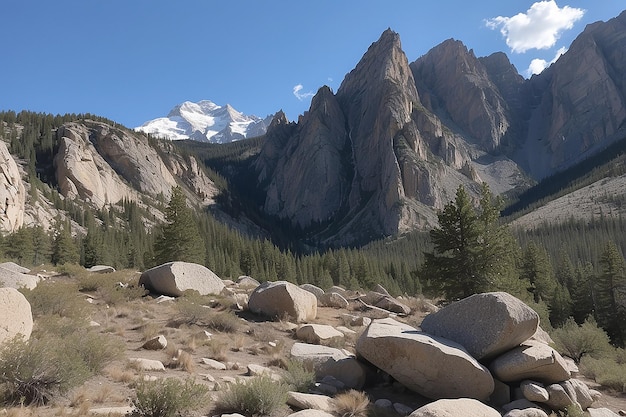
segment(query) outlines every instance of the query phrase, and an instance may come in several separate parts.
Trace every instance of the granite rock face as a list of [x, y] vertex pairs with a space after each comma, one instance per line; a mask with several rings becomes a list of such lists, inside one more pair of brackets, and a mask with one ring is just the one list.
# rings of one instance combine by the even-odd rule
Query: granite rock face
[[450, 39], [431, 49], [428, 53], [411, 64], [411, 69], [421, 91], [429, 92], [429, 101], [434, 112], [445, 112], [465, 132], [487, 150], [492, 150], [500, 145], [501, 140], [511, 125], [511, 113], [508, 105], [502, 96], [498, 88], [491, 80], [485, 67], [473, 53], [462, 42]]
[[17, 164], [9, 152], [5, 142], [0, 141], [0, 231], [7, 233], [12, 233], [22, 226], [24, 219], [24, 209], [26, 198], [26, 193]]
[[[203, 204], [209, 204], [218, 191], [213, 183], [200, 168], [196, 159], [192, 157], [184, 158], [166, 149], [160, 151], [151, 144], [146, 136], [101, 122], [82, 120], [84, 121], [66, 123], [57, 130], [57, 135], [60, 145], [54, 160], [56, 176], [61, 194], [69, 199], [80, 199], [97, 208], [117, 203], [124, 199], [131, 200], [140, 200], [142, 194], [152, 197], [162, 196], [166, 201], [171, 195], [171, 190], [181, 182], [185, 184]], [[164, 148], [171, 145], [163, 143]]]

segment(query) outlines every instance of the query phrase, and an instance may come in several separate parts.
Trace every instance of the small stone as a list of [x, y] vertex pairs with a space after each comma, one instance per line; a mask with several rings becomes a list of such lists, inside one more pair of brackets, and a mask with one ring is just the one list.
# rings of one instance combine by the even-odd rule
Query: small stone
[[208, 358], [201, 358], [200, 362], [205, 365], [209, 366], [209, 368], [217, 370], [226, 370], [227, 368], [228, 367], [224, 364], [218, 361]]
[[149, 350], [161, 350], [166, 348], [167, 346], [167, 341], [164, 335], [159, 335], [145, 342], [142, 346], [142, 348]]

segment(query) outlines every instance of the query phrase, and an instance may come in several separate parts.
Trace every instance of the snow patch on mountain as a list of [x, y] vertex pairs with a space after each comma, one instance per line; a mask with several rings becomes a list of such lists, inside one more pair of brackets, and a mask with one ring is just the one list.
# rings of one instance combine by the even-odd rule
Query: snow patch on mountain
[[167, 116], [151, 120], [134, 129], [136, 130], [172, 140], [181, 140], [190, 139], [204, 142], [219, 143], [226, 143], [264, 134], [273, 117], [260, 118], [253, 115], [245, 115], [228, 104], [221, 106], [207, 100], [196, 102], [187, 101], [174, 107]]

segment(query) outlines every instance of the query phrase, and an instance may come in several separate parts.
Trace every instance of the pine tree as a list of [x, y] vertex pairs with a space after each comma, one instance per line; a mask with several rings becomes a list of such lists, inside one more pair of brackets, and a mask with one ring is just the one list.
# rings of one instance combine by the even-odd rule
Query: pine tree
[[179, 186], [172, 189], [172, 195], [168, 205], [165, 210], [166, 217], [166, 221], [162, 228], [162, 232], [155, 242], [154, 249], [154, 264], [159, 265], [167, 262], [176, 261], [183, 261], [204, 264], [205, 258], [205, 244], [199, 233], [197, 224], [194, 219], [192, 210], [187, 205], [186, 198], [183, 191]]
[[554, 274], [546, 250], [538, 246], [535, 242], [531, 241], [526, 247], [523, 254], [520, 272], [520, 277], [529, 281], [531, 285], [529, 291], [533, 294], [533, 298], [536, 303], [542, 300], [547, 302], [551, 299], [556, 287], [556, 282], [554, 278]]
[[593, 273], [593, 265], [587, 262], [587, 264], [576, 267], [575, 276], [575, 280], [570, 293], [572, 301], [572, 313], [573, 317], [578, 324], [582, 324], [586, 319], [589, 316], [593, 314], [595, 301], [595, 290], [592, 283], [596, 280]]
[[67, 227], [61, 224], [56, 233], [53, 244], [52, 262], [56, 265], [60, 265], [68, 263], [72, 263], [77, 264], [80, 260], [80, 253]]
[[597, 292], [596, 307], [598, 323], [606, 330], [614, 344], [623, 346], [626, 339], [626, 286], [625, 263], [624, 259], [616, 245], [612, 242], [608, 242], [600, 259], [601, 272], [596, 280]]
[[498, 217], [500, 202], [494, 200], [487, 186], [483, 185], [481, 192], [480, 208], [475, 209], [465, 188], [461, 185], [457, 190], [455, 200], [449, 203], [438, 214], [439, 225], [429, 233], [434, 246], [434, 251], [425, 253], [425, 262], [421, 271], [422, 277], [426, 280], [431, 291], [442, 293], [449, 299], [459, 299], [473, 294], [501, 288], [508, 281], [513, 268], [514, 241], [506, 228], [498, 224]]

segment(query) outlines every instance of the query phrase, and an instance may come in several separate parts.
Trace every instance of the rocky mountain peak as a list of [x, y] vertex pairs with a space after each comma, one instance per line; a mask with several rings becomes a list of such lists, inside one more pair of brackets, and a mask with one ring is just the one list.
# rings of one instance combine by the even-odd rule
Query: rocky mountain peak
[[450, 39], [431, 49], [428, 53], [410, 65], [420, 94], [425, 94], [427, 102], [431, 104], [431, 110], [444, 120], [450, 120], [468, 134], [470, 140], [489, 150], [496, 149], [511, 125], [511, 115], [507, 104], [496, 85], [490, 78], [485, 67], [477, 57], [460, 41]]

